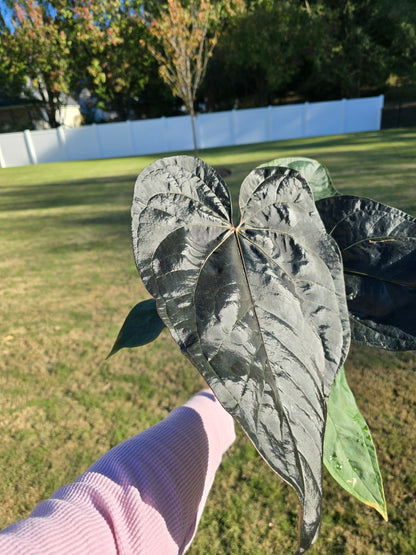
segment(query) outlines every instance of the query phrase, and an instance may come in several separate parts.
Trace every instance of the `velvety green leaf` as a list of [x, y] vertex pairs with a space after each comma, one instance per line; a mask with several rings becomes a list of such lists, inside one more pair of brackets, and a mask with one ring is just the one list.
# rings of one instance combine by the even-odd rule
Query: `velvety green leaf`
[[328, 402], [328, 411], [324, 443], [324, 462], [327, 469], [336, 481], [351, 494], [364, 503], [374, 508], [382, 515], [384, 519], [388, 521], [385, 496], [374, 444], [372, 440], [368, 426], [358, 408], [353, 394], [348, 385], [343, 368], [335, 379]]
[[297, 157], [288, 157], [284, 158], [279, 158], [261, 165], [260, 167], [272, 166], [285, 167], [291, 168], [297, 171], [305, 178], [312, 190], [315, 201], [324, 198], [333, 196], [339, 194], [333, 184], [332, 180], [326, 167], [317, 161], [309, 158]]
[[165, 326], [164, 322], [159, 317], [156, 307], [156, 301], [152, 298], [139, 303], [130, 311], [119, 333], [112, 349], [107, 358], [114, 354], [122, 348], [131, 348], [144, 345], [156, 339]]
[[269, 465], [296, 490], [302, 505], [299, 554], [304, 552], [318, 536], [321, 514], [323, 440], [327, 399], [335, 376], [346, 356], [349, 345], [349, 327], [341, 260], [337, 245], [326, 233], [306, 181], [296, 171], [285, 168], [263, 168], [255, 170], [244, 180], [240, 193], [241, 222], [236, 229], [233, 224], [229, 191], [223, 181], [210, 166], [193, 157], [179, 156], [159, 160], [144, 170], [137, 179], [132, 210], [133, 245], [136, 263], [144, 284], [157, 301], [158, 312], [183, 352], [198, 369], [226, 410], [232, 414]]
[[352, 339], [358, 343], [393, 350], [409, 350], [416, 349], [416, 219], [397, 209], [369, 199], [351, 196], [338, 196], [317, 202], [317, 207], [328, 232], [338, 243], [343, 259], [348, 307], [350, 313]]

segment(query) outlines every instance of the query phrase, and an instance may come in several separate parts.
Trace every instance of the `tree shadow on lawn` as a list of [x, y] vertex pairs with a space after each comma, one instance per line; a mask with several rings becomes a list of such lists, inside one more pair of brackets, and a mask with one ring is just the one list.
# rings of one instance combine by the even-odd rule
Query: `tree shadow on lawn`
[[130, 204], [133, 194], [134, 185], [137, 175], [133, 174], [126, 176], [111, 176], [91, 179], [74, 180], [50, 183], [43, 185], [10, 186], [4, 191], [0, 190], [0, 211], [32, 210], [75, 206], [104, 204], [123, 203]]

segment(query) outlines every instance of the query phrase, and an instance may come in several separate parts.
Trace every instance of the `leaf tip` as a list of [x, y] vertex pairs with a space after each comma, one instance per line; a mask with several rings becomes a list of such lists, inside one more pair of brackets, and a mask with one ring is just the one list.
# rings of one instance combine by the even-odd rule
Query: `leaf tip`
[[114, 347], [107, 355], [105, 358], [105, 362], [106, 361], [114, 354], [115, 354], [116, 350], [114, 350]]
[[107, 360], [112, 356], [119, 351], [121, 347], [118, 346], [119, 338], [118, 336], [113, 346], [108, 354], [105, 359], [106, 360]]
[[379, 504], [373, 506], [382, 517], [383, 518], [385, 522], [389, 522], [387, 507], [385, 502], [384, 504], [377, 505]]

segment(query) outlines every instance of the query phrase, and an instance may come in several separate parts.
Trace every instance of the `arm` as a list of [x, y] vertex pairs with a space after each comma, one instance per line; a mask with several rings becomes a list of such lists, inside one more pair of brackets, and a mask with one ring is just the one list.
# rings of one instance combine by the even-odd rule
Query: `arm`
[[220, 405], [209, 390], [204, 390], [180, 407], [172, 411], [165, 420], [110, 450], [73, 483], [63, 487], [53, 494], [51, 498], [38, 505], [29, 517], [10, 526], [0, 533], [0, 552], [12, 554], [94, 554], [180, 554], [187, 550], [195, 534], [216, 471], [223, 455], [235, 438], [232, 418]]

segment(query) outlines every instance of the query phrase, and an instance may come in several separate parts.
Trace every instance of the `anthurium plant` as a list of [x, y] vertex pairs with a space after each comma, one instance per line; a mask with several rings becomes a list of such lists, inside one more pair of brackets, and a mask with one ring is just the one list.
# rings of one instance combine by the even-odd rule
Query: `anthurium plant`
[[274, 160], [254, 169], [242, 183], [239, 196], [240, 222], [234, 225], [229, 189], [215, 170], [199, 158], [178, 155], [153, 162], [137, 177], [132, 208], [132, 231], [135, 262], [141, 278], [151, 297], [135, 306], [127, 316], [110, 355], [125, 347], [139, 346], [154, 340], [166, 326], [181, 350], [202, 375], [223, 407], [234, 417], [268, 465], [297, 492], [301, 506], [298, 553], [305, 553], [317, 538], [321, 521], [322, 475], [323, 464], [347, 491], [378, 511], [387, 520], [386, 502], [375, 449], [369, 430], [348, 385], [343, 366], [351, 341], [386, 349], [401, 350], [416, 349], [416, 220], [403, 212], [369, 199], [338, 194], [325, 166], [309, 158], [286, 158]]

